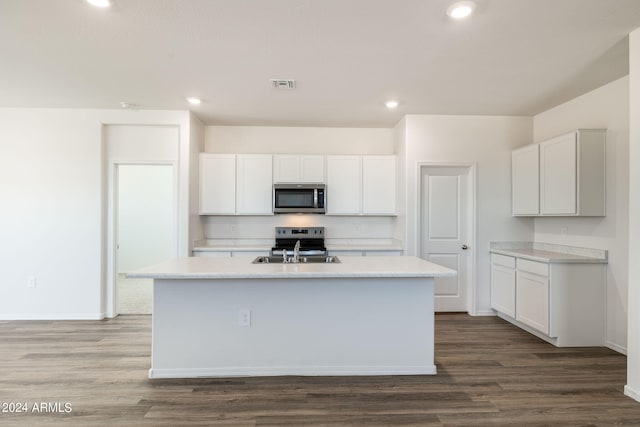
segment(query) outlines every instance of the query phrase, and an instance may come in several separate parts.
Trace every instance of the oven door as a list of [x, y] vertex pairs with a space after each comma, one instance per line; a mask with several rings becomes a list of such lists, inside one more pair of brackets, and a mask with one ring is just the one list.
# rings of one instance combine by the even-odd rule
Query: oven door
[[325, 213], [324, 204], [324, 190], [321, 190], [320, 194], [323, 200], [319, 200], [319, 192], [317, 186], [296, 186], [274, 185], [273, 209], [273, 213]]

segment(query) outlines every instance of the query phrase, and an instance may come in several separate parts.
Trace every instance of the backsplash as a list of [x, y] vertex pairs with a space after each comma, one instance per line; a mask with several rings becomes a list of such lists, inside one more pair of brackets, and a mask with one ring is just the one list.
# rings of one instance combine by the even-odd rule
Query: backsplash
[[396, 224], [396, 217], [356, 217], [294, 214], [286, 215], [260, 216], [206, 216], [203, 221], [205, 239], [273, 239], [276, 226], [289, 227], [305, 227], [318, 226], [325, 227], [325, 236], [326, 240], [337, 239], [392, 239], [394, 235], [394, 228]]

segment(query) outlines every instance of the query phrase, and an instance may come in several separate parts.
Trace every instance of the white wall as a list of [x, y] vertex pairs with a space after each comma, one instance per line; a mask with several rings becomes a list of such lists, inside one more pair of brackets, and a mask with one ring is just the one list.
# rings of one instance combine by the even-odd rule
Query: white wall
[[476, 243], [475, 252], [477, 269], [476, 274], [476, 306], [469, 311], [478, 314], [494, 314], [490, 309], [490, 273], [489, 242], [503, 240], [533, 240], [533, 220], [525, 218], [514, 218], [511, 214], [511, 152], [514, 148], [531, 143], [532, 119], [527, 117], [465, 116], [444, 116], [410, 115], [405, 118], [406, 146], [405, 162], [406, 166], [406, 198], [405, 202], [406, 222], [405, 244], [409, 255], [418, 254], [419, 238], [417, 228], [419, 208], [417, 190], [419, 175], [418, 162], [445, 163], [475, 163], [477, 167], [476, 188]]
[[[205, 151], [219, 153], [300, 154], [394, 154], [394, 145], [393, 129], [384, 128], [333, 128], [299, 127], [227, 126], [206, 126]], [[275, 215], [273, 216], [208, 216], [203, 219], [204, 235], [210, 239], [273, 239], [275, 226], [325, 226], [326, 239], [363, 239], [367, 238], [380, 239], [390, 239], [394, 237], [396, 217], [338, 217], [315, 215]]]
[[[55, 109], [0, 109], [0, 193], [3, 197], [0, 226], [0, 296], [0, 319], [99, 319], [105, 315], [106, 235], [106, 213], [105, 156], [103, 144], [103, 124], [125, 124], [176, 125], [180, 127], [181, 149], [189, 150], [189, 112]], [[179, 232], [180, 253], [188, 254], [188, 182], [181, 178], [179, 200]], [[189, 157], [180, 156], [179, 174], [189, 173]], [[27, 287], [27, 276], [37, 277], [37, 288]]]
[[[534, 116], [534, 141], [538, 142], [580, 128], [597, 128], [608, 129], [606, 147], [607, 167], [607, 211], [605, 217], [587, 218], [535, 218], [535, 241], [583, 247], [605, 249], [609, 251], [609, 262], [607, 270], [606, 314], [606, 344], [617, 351], [626, 352], [627, 317], [628, 238], [629, 142], [629, 77], [624, 77], [538, 115]], [[562, 235], [563, 227], [567, 229], [567, 235]]]
[[160, 262], [176, 256], [176, 223], [174, 165], [118, 165], [117, 174], [117, 216], [118, 252], [117, 267], [118, 273], [124, 273]]
[[329, 128], [307, 127], [275, 127], [253, 126], [206, 126], [205, 151], [219, 153], [316, 154], [393, 154], [394, 147], [392, 133], [392, 129], [384, 128]]
[[[640, 187], [636, 184], [640, 182], [640, 123], [638, 119], [640, 115], [640, 28], [630, 33], [630, 117], [634, 118], [630, 123], [630, 142], [629, 163], [630, 167], [629, 180], [636, 185], [630, 186], [629, 197], [629, 236], [635, 237], [640, 236]], [[629, 240], [629, 269], [628, 302], [627, 383], [624, 393], [640, 402], [640, 261], [640, 242], [636, 237]]]

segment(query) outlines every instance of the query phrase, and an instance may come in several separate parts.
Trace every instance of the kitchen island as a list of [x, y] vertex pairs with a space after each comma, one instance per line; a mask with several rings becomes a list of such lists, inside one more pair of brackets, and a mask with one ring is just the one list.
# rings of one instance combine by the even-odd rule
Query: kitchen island
[[352, 375], [435, 374], [434, 353], [434, 329], [433, 278], [456, 275], [455, 271], [414, 257], [381, 256], [377, 257], [343, 257], [341, 263], [319, 264], [252, 264], [250, 257], [214, 258], [178, 258], [130, 273], [129, 277], [154, 279], [153, 296], [152, 348], [150, 378], [169, 378], [292, 375]]

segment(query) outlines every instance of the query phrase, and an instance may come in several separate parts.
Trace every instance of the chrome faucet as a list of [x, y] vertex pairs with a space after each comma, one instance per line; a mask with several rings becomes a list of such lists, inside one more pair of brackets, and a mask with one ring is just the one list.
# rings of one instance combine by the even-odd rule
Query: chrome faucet
[[301, 243], [299, 239], [295, 244], [293, 252], [293, 257], [291, 261], [291, 262], [295, 263], [299, 263], [299, 259], [300, 245]]

